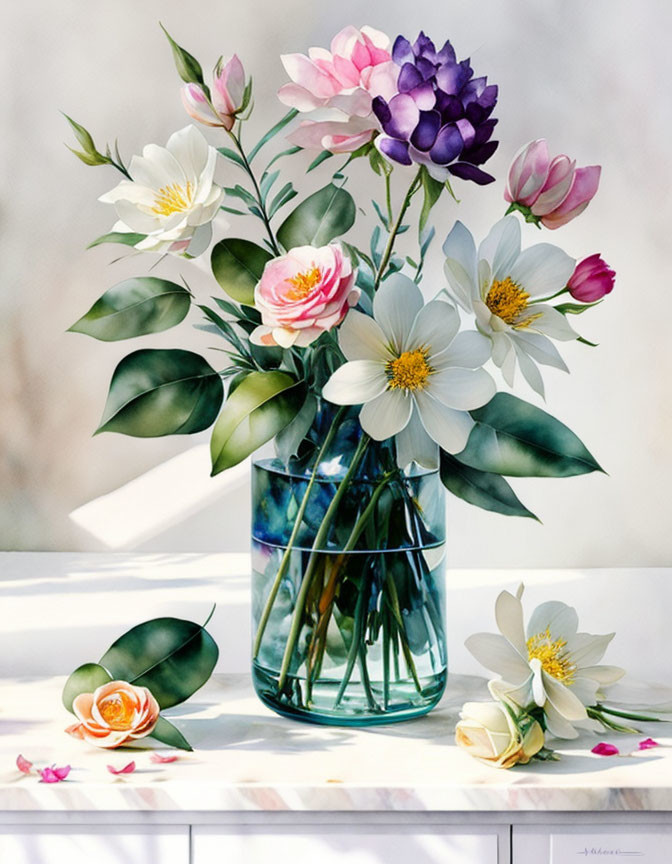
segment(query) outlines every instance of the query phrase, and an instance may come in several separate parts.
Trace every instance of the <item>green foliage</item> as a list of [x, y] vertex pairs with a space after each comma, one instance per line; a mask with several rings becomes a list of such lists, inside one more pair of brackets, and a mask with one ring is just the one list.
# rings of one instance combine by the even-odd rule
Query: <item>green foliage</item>
[[83, 693], [92, 693], [99, 687], [113, 680], [108, 671], [100, 665], [95, 663], [86, 663], [76, 669], [68, 678], [64, 687], [62, 695], [63, 706], [73, 714], [73, 703], [76, 697]]
[[150, 736], [155, 739], [166, 745], [187, 751], [192, 751], [193, 749], [184, 736], [177, 728], [164, 717], [160, 716]]
[[299, 246], [310, 245], [318, 247], [326, 245], [331, 241], [347, 232], [354, 223], [356, 215], [356, 207], [351, 195], [345, 190], [330, 183], [307, 198], [292, 211], [277, 231], [277, 238], [286, 250]]
[[103, 244], [112, 243], [120, 244], [128, 246], [133, 246], [145, 239], [146, 235], [133, 232], [109, 232], [93, 240], [86, 248], [89, 249]]
[[266, 132], [251, 150], [248, 155], [248, 162], [251, 163], [261, 148], [296, 117], [299, 112], [295, 109], [291, 109], [285, 116]]
[[297, 455], [299, 446], [306, 436], [311, 427], [317, 412], [317, 401], [314, 395], [309, 393], [306, 397], [304, 403], [289, 424], [276, 435], [275, 446], [278, 458], [286, 465], [293, 456]]
[[261, 277], [266, 263], [271, 260], [272, 255], [261, 247], [251, 241], [233, 238], [226, 238], [215, 245], [212, 252], [211, 263], [213, 274], [218, 283], [230, 297], [240, 303], [251, 305], [254, 301], [254, 289]]
[[186, 83], [196, 83], [204, 86], [203, 72], [200, 63], [190, 54], [176, 43], [169, 34], [164, 26], [160, 25], [169, 42], [172, 49], [175, 65], [180, 78]]
[[421, 177], [423, 193], [423, 203], [420, 216], [419, 225], [419, 232], [423, 232], [427, 223], [431, 210], [440, 197], [445, 187], [443, 183], [432, 178], [424, 165], [421, 170]]
[[203, 358], [192, 352], [176, 349], [144, 349], [132, 353], [120, 361], [113, 375], [101, 423], [96, 433], [110, 431], [138, 437], [158, 437], [171, 434], [189, 434], [201, 431], [211, 425], [217, 415], [223, 396], [223, 386], [220, 377]]
[[82, 149], [81, 151], [73, 149], [67, 145], [71, 152], [79, 158], [85, 165], [94, 166], [112, 164], [111, 157], [102, 154], [98, 151], [91, 135], [86, 129], [67, 115], [64, 115]]
[[453, 494], [465, 501], [480, 508], [505, 515], [538, 518], [522, 504], [507, 481], [500, 475], [479, 470], [463, 464], [453, 456], [442, 451], [441, 456], [440, 474], [444, 486]]

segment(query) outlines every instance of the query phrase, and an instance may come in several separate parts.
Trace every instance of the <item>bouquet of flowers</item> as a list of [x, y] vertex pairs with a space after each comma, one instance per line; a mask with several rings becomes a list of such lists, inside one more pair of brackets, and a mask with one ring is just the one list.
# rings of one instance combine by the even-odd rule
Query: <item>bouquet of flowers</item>
[[[566, 477], [601, 469], [575, 434], [547, 413], [510, 393], [498, 392], [493, 370], [510, 387], [518, 370], [531, 389], [544, 395], [540, 365], [568, 371], [555, 343], [582, 339], [569, 321], [601, 301], [613, 287], [614, 273], [596, 253], [581, 262], [548, 242], [521, 248], [521, 220], [553, 231], [583, 212], [598, 189], [600, 166], [578, 167], [566, 154], [551, 158], [543, 138], [524, 146], [512, 161], [504, 195], [509, 209], [480, 243], [437, 205], [457, 202], [451, 183], [474, 189], [496, 180], [485, 168], [494, 151], [498, 88], [457, 56], [449, 40], [439, 47], [423, 33], [414, 41], [351, 25], [336, 35], [330, 46], [281, 57], [289, 78], [277, 95], [290, 110], [251, 147], [243, 143], [243, 130], [253, 110], [253, 87], [238, 57], [220, 58], [207, 82], [199, 61], [167, 35], [182, 83], [181, 97], [189, 116], [221, 139], [213, 147], [195, 124], [172, 134], [165, 147], [149, 144], [126, 165], [117, 147], [100, 152], [88, 130], [69, 119], [81, 149], [74, 152], [85, 164], [110, 166], [123, 176], [100, 200], [115, 207], [117, 224], [91, 244], [120, 243], [136, 254], [179, 256], [186, 265], [209, 250], [215, 290], [212, 299], [196, 297], [189, 286], [156, 275], [131, 278], [109, 288], [71, 329], [107, 341], [146, 336], [178, 325], [193, 308], [206, 317], [200, 328], [218, 336], [226, 359], [215, 365], [190, 350], [142, 348], [127, 355], [114, 370], [99, 430], [141, 437], [199, 433], [211, 426], [212, 473], [223, 472], [274, 439], [278, 458], [257, 461], [253, 470], [254, 681], [261, 698], [281, 713], [328, 722], [385, 722], [427, 712], [439, 699], [446, 681], [442, 562], [445, 537], [444, 488], [475, 506], [506, 515], [536, 518], [515, 495], [506, 476]], [[283, 182], [281, 166], [293, 157], [304, 160], [307, 175], [331, 158], [339, 164], [328, 183], [299, 200], [293, 182]], [[381, 198], [367, 215], [351, 193], [350, 170], [366, 162], [380, 183]], [[443, 236], [444, 274], [426, 273], [425, 259], [437, 232]], [[262, 159], [271, 141], [288, 130], [288, 147]], [[259, 228], [256, 242], [237, 235], [245, 216]], [[214, 181], [217, 168], [227, 185]]]

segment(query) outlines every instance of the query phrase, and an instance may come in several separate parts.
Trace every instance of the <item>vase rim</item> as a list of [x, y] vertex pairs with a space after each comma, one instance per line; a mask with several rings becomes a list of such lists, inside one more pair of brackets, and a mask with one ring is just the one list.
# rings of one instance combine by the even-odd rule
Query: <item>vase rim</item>
[[[253, 458], [252, 463], [253, 467], [274, 474], [305, 481], [310, 478], [310, 473], [301, 473], [287, 469], [282, 461], [276, 457], [267, 457], [263, 458]], [[414, 467], [410, 472], [406, 469], [403, 475], [412, 479], [426, 477], [439, 474], [439, 468], [433, 469], [428, 469], [412, 463]], [[330, 483], [343, 479], [338, 473], [331, 476], [323, 475], [318, 473], [315, 478], [315, 482]], [[377, 484], [380, 478], [357, 478], [354, 482], [358, 484]]]

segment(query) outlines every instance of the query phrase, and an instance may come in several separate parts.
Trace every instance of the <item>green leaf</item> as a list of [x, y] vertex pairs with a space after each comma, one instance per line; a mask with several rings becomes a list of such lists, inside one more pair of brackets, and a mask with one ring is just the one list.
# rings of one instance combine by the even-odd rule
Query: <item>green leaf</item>
[[279, 209], [299, 194], [294, 189], [292, 182], [287, 182], [275, 196], [270, 204], [268, 211], [269, 220], [273, 217]]
[[74, 149], [66, 145], [81, 161], [90, 166], [102, 165], [111, 163], [111, 158], [100, 153], [96, 147], [93, 138], [86, 128], [80, 125], [67, 115], [63, 115], [68, 122], [78, 142], [82, 148], [81, 152]]
[[299, 411], [287, 426], [277, 434], [275, 442], [276, 453], [279, 459], [286, 465], [293, 456], [297, 455], [298, 448], [312, 426], [317, 410], [317, 399], [309, 393]]
[[465, 501], [480, 508], [505, 515], [527, 517], [538, 518], [522, 504], [506, 480], [499, 475], [478, 470], [461, 463], [453, 456], [442, 451], [440, 473], [443, 484], [450, 492]]
[[303, 390], [292, 377], [285, 373], [276, 371], [253, 372], [244, 379], [226, 401], [214, 428], [211, 441], [212, 476], [239, 463], [263, 444], [268, 441], [289, 424], [301, 406], [304, 396]]
[[251, 163], [261, 148], [297, 116], [298, 112], [296, 109], [292, 109], [266, 133], [261, 138], [248, 154], [248, 163]]
[[424, 165], [421, 171], [421, 176], [423, 192], [423, 203], [420, 216], [419, 225], [419, 231], [423, 232], [427, 223], [431, 210], [438, 200], [444, 188], [444, 183], [434, 180], [430, 175]]
[[191, 300], [189, 292], [183, 287], [173, 282], [153, 277], [139, 277], [126, 280], [108, 289], [83, 317], [70, 327], [69, 331], [83, 333], [103, 341], [116, 341], [164, 331], [181, 322], [187, 316]]
[[147, 687], [156, 699], [162, 710], [185, 701], [210, 678], [218, 658], [218, 647], [203, 625], [186, 620], [168, 617], [150, 620], [134, 627], [117, 639], [100, 660], [100, 665], [105, 667], [114, 678], [139, 686]]
[[93, 240], [86, 248], [89, 249], [107, 243], [115, 243], [129, 246], [133, 246], [145, 239], [146, 235], [132, 232], [109, 232]]
[[217, 152], [240, 167], [245, 167], [244, 162], [240, 155], [231, 149], [224, 146], [216, 148]]
[[139, 437], [158, 437], [171, 434], [189, 434], [201, 431], [211, 425], [217, 415], [223, 396], [223, 387], [220, 377], [201, 356], [195, 353], [178, 349], [144, 349], [132, 353], [120, 361], [114, 372], [102, 420], [97, 432], [108, 431]]
[[330, 158], [334, 155], [331, 151], [327, 150], [323, 150], [312, 160], [305, 173], [308, 173], [315, 169], [325, 161]]
[[211, 267], [216, 280], [226, 293], [237, 302], [251, 305], [254, 301], [254, 290], [262, 275], [265, 265], [273, 256], [261, 247], [250, 241], [236, 238], [228, 238], [217, 243], [213, 249], [211, 259]]
[[567, 477], [603, 470], [577, 436], [566, 426], [541, 409], [508, 393], [497, 393], [487, 405], [471, 412], [476, 424], [471, 433], [465, 449], [456, 456], [459, 462], [479, 470], [507, 476], [551, 477]]
[[601, 299], [591, 303], [582, 304], [566, 303], [560, 304], [555, 307], [557, 311], [564, 315], [569, 314], [580, 314], [589, 309], [603, 302]]
[[169, 746], [188, 751], [192, 751], [193, 749], [179, 729], [171, 723], [164, 717], [160, 716], [152, 732], [150, 737]]
[[293, 146], [278, 153], [272, 157], [267, 166], [266, 170], [270, 169], [273, 164], [280, 159], [288, 155], [292, 155], [300, 152], [303, 148], [297, 146]]
[[64, 686], [62, 696], [63, 704], [68, 711], [73, 713], [73, 703], [75, 698], [82, 693], [92, 693], [99, 687], [113, 680], [107, 670], [97, 663], [87, 663], [77, 668], [69, 677]]
[[202, 68], [199, 62], [189, 53], [175, 42], [161, 23], [160, 25], [171, 46], [176, 68], [182, 80], [186, 83], [197, 83], [203, 85], [204, 83]]
[[584, 344], [591, 347], [598, 347], [598, 343], [594, 343], [588, 340], [583, 337], [579, 336], [576, 341], [577, 341], [582, 344]]
[[288, 250], [298, 246], [309, 245], [320, 247], [326, 245], [332, 240], [346, 233], [354, 223], [356, 215], [356, 207], [351, 195], [343, 189], [330, 184], [307, 198], [292, 211], [277, 231], [277, 240]]

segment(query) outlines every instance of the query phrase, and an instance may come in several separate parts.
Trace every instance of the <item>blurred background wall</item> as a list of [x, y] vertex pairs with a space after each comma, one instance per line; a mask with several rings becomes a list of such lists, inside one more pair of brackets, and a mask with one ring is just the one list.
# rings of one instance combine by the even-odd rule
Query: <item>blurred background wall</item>
[[[100, 144], [117, 138], [126, 160], [149, 142], [161, 143], [186, 123], [172, 58], [158, 20], [209, 69], [221, 54], [238, 53], [255, 81], [256, 109], [245, 135], [253, 141], [284, 112], [274, 93], [285, 77], [278, 55], [323, 45], [345, 24], [369, 25], [413, 37], [421, 27], [438, 42], [449, 36], [461, 57], [471, 56], [476, 72], [499, 84], [500, 149], [489, 164], [499, 181], [482, 189], [456, 181], [459, 208], [445, 196], [433, 216], [441, 240], [458, 216], [480, 237], [503, 212], [503, 181], [512, 154], [530, 138], [546, 137], [553, 152], [568, 152], [582, 164], [603, 164], [601, 191], [582, 217], [553, 234], [524, 226], [524, 242], [554, 241], [578, 258], [599, 251], [619, 274], [615, 291], [598, 310], [577, 320], [584, 335], [601, 346], [563, 345], [571, 375], [547, 371], [547, 408], [576, 431], [609, 473], [558, 481], [517, 481], [515, 490], [545, 525], [488, 514], [452, 498], [449, 503], [449, 564], [466, 567], [669, 565], [672, 561], [669, 496], [672, 473], [670, 226], [671, 53], [668, 44], [672, 15], [670, 0], [454, 0], [450, 3], [392, 0], [320, 2], [313, 0], [217, 0], [150, 0], [92, 4], [77, 0], [6, 5], [1, 33], [3, 74], [0, 311], [0, 549], [99, 549], [104, 544], [72, 523], [68, 513], [194, 445], [193, 437], [142, 441], [111, 434], [91, 438], [102, 411], [109, 379], [118, 360], [139, 343], [101, 343], [65, 331], [107, 287], [127, 276], [144, 274], [153, 261], [145, 256], [111, 264], [116, 246], [84, 250], [86, 243], [111, 227], [115, 214], [95, 199], [118, 181], [112, 168], [85, 168], [62, 144], [72, 142], [60, 108], [85, 125]], [[245, 482], [238, 482], [132, 546], [160, 550], [244, 550], [247, 546], [247, 494]], [[207, 353], [214, 338], [184, 326], [141, 343], [155, 347], [189, 347]], [[154, 273], [185, 277], [202, 298], [219, 290], [206, 272], [181, 261], [164, 261]], [[350, 183], [367, 211], [378, 180], [360, 165]], [[330, 162], [305, 179], [294, 164], [289, 175], [306, 194], [325, 182], [332, 170]], [[438, 245], [423, 287], [432, 293], [443, 285]], [[177, 476], [168, 493], [188, 499], [190, 476]], [[538, 402], [523, 383], [516, 392]]]

